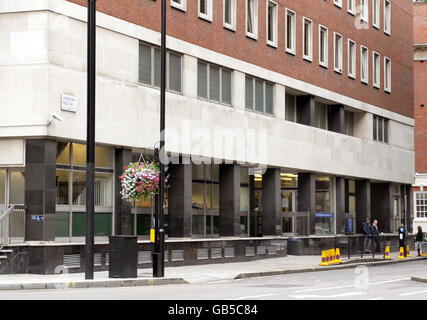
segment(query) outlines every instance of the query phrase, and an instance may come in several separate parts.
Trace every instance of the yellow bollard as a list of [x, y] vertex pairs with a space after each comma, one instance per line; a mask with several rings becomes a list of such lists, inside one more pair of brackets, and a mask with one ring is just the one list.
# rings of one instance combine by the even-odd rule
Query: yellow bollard
[[331, 249], [331, 255], [332, 263], [330, 264], [336, 264], [335, 255], [335, 249]]
[[410, 252], [410, 247], [408, 244], [407, 247], [406, 254], [407, 252], [406, 257], [411, 257]]
[[318, 265], [322, 266], [326, 266], [328, 265], [326, 255], [326, 251], [322, 250], [322, 252], [321, 263]]
[[384, 257], [386, 259], [391, 259], [390, 252], [390, 247], [388, 246], [386, 246]]
[[404, 248], [402, 247], [400, 247], [400, 251], [399, 254], [398, 259], [405, 259], [404, 254]]
[[341, 264], [342, 262], [340, 254], [340, 249], [338, 248], [336, 248], [335, 253], [335, 261], [337, 264]]

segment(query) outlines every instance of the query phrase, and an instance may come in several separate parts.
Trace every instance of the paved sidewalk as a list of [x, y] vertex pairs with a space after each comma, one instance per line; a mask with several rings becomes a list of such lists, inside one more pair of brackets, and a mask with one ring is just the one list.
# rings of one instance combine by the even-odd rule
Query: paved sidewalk
[[362, 259], [358, 256], [353, 256], [350, 260], [343, 258], [343, 263], [338, 265], [324, 266], [319, 266], [320, 256], [286, 256], [288, 257], [263, 259], [247, 262], [215, 264], [175, 267], [166, 267], [164, 278], [153, 278], [151, 269], [138, 269], [138, 279], [119, 279], [109, 278], [108, 271], [95, 272], [93, 280], [85, 280], [85, 273], [49, 275], [19, 274], [0, 275], [0, 290], [56, 289], [71, 288], [114, 287], [181, 284], [194, 283], [202, 283], [252, 277], [307, 272], [351, 268], [361, 265], [366, 265], [370, 266], [415, 261], [427, 259], [427, 257], [413, 257], [402, 260], [395, 259], [385, 260], [378, 256], [374, 259], [370, 256], [366, 256]]

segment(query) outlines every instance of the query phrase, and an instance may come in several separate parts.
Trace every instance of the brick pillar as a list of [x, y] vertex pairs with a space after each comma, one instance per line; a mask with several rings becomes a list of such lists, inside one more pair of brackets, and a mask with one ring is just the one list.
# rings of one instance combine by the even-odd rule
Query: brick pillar
[[375, 219], [377, 219], [380, 232], [388, 233], [393, 232], [393, 214], [392, 210], [393, 206], [392, 187], [392, 183], [371, 183], [371, 222]]
[[129, 149], [119, 149], [115, 149], [115, 180], [114, 184], [115, 192], [114, 190], [115, 204], [115, 235], [133, 235], [132, 222], [133, 216], [131, 213], [131, 202], [123, 199], [120, 193], [121, 189], [121, 182], [119, 177], [124, 171], [124, 167], [128, 165], [132, 160], [132, 151]]
[[[25, 159], [26, 163], [25, 196], [25, 206], [27, 207], [25, 233], [25, 241], [54, 241], [56, 234], [56, 145], [56, 141], [47, 139], [30, 139], [26, 141], [26, 155]], [[36, 219], [41, 216], [44, 219]]]
[[281, 223], [280, 219], [281, 203], [281, 190], [280, 169], [272, 168], [267, 169], [263, 176], [262, 185], [262, 235], [281, 235]]
[[238, 165], [228, 164], [222, 164], [220, 167], [219, 201], [219, 206], [220, 210], [219, 215], [219, 228], [220, 236], [240, 236], [240, 168]]
[[345, 131], [345, 117], [344, 106], [342, 105], [329, 105], [328, 108], [328, 130], [331, 131], [338, 133], [342, 133], [342, 135]]
[[298, 212], [310, 212], [309, 220], [310, 224], [309, 234], [315, 234], [315, 215], [314, 217], [315, 209], [315, 175], [312, 173], [298, 173]]
[[365, 222], [365, 218], [371, 219], [371, 183], [367, 180], [355, 180], [356, 194], [356, 219], [354, 229], [357, 233], [361, 233], [363, 223]]
[[315, 126], [315, 101], [313, 96], [305, 95], [307, 96], [297, 96], [297, 108], [299, 108], [300, 114], [300, 118], [301, 124], [312, 126]]
[[169, 222], [168, 237], [191, 237], [192, 221], [191, 217], [192, 213], [192, 168], [191, 164], [169, 164], [170, 172], [170, 179], [169, 177], [170, 186], [168, 193], [168, 208]]

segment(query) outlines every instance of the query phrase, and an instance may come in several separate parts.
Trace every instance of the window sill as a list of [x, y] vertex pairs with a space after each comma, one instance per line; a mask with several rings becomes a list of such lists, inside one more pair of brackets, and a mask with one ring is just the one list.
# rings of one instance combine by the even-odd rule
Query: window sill
[[212, 17], [210, 16], [199, 13], [198, 18], [203, 19], [201, 20], [205, 20], [209, 22], [212, 22]]
[[273, 42], [267, 40], [266, 44], [269, 46], [273, 47], [277, 49], [278, 45], [277, 47], [277, 43]]
[[250, 33], [246, 33], [246, 37], [250, 38], [254, 40], [258, 40], [258, 39], [257, 35]]
[[172, 2], [171, 4], [171, 8], [172, 7], [176, 9], [180, 10], [184, 12], [186, 12], [186, 6], [181, 5], [177, 4], [176, 4]]
[[328, 64], [326, 63], [319, 63], [319, 66], [324, 67], [322, 68], [328, 69]]
[[295, 56], [296, 54], [295, 50], [293, 50], [286, 48], [285, 52], [287, 53]]
[[356, 75], [350, 74], [349, 73], [348, 77], [354, 80], [356, 80]]
[[312, 62], [312, 57], [308, 56], [303, 56], [303, 60], [305, 60], [311, 62]]
[[235, 26], [224, 23], [223, 26], [224, 28], [234, 32], [236, 32], [236, 28]]

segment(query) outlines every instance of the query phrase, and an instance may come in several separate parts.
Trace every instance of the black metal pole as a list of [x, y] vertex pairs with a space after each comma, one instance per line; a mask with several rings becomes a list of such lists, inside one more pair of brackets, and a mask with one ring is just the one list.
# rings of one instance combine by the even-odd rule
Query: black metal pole
[[86, 237], [85, 260], [85, 279], [94, 279], [94, 194], [95, 176], [94, 172], [95, 162], [95, 51], [96, 5], [96, 0], [88, 0], [88, 18], [87, 69], [87, 125], [86, 176]]
[[155, 239], [153, 259], [153, 277], [164, 277], [164, 243], [165, 239], [164, 222], [164, 192], [165, 182], [164, 161], [165, 157], [164, 156], [165, 136], [164, 132], [165, 128], [165, 103], [166, 81], [166, 0], [162, 0], [161, 7], [161, 76], [160, 99], [160, 141], [159, 160], [160, 177], [159, 182], [158, 207], [156, 211], [155, 235]]

